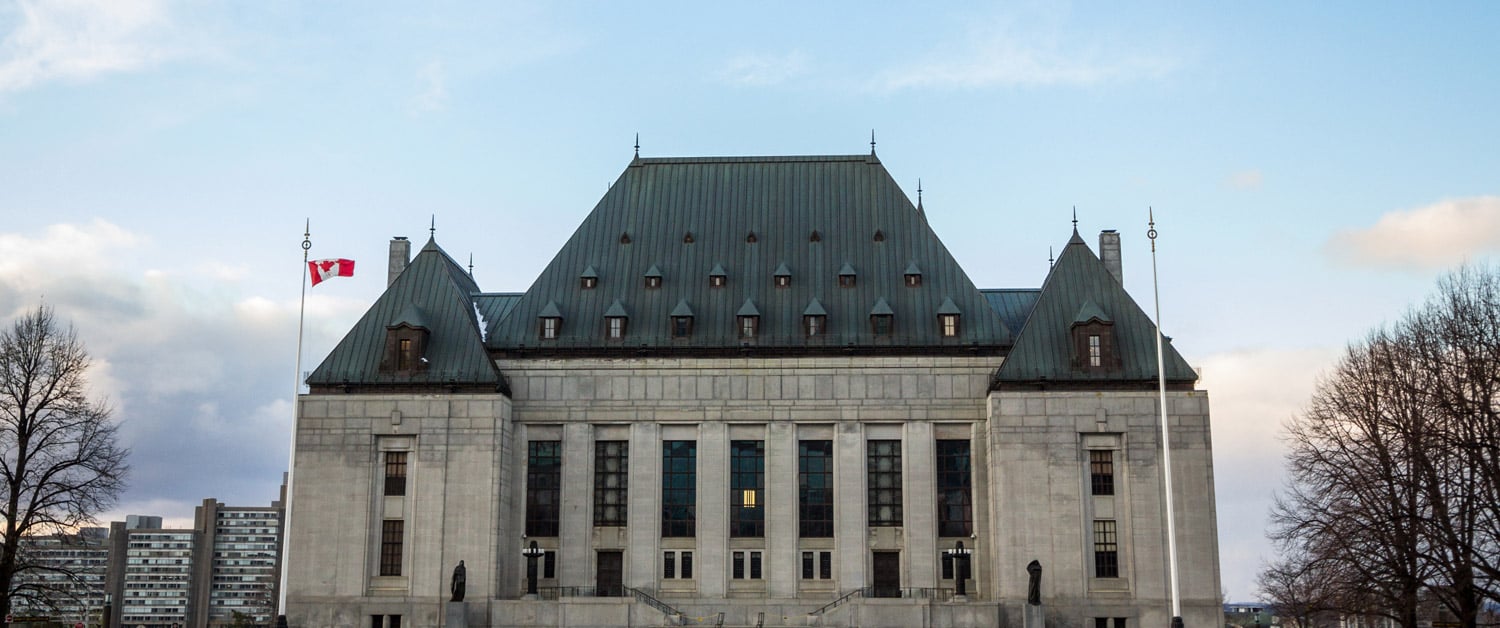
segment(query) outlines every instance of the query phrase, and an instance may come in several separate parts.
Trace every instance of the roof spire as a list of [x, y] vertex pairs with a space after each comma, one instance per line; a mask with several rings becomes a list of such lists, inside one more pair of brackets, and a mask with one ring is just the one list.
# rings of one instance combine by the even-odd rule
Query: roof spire
[[634, 157], [638, 159], [639, 157], [639, 150], [640, 146], [639, 141], [639, 134], [638, 131], [635, 135]]
[[473, 267], [474, 269], [473, 260], [473, 253], [471, 252], [469, 257], [468, 272], [471, 278], [473, 277]]
[[1053, 248], [1049, 245], [1049, 256], [1048, 260], [1049, 264], [1049, 271], [1054, 267], [1054, 261]]
[[432, 214], [430, 224], [430, 238], [435, 239], [435, 214]]
[[876, 141], [875, 136], [875, 131], [872, 127], [870, 144], [871, 146], [871, 155], [875, 154]]
[[1075, 234], [1077, 233], [1077, 229], [1078, 221], [1077, 217], [1076, 204], [1072, 208], [1072, 221], [1073, 229]]

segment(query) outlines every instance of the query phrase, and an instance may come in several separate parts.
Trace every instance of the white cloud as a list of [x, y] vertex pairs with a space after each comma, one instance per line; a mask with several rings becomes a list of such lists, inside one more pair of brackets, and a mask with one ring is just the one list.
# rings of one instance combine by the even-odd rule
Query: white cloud
[[741, 54], [729, 60], [716, 72], [720, 80], [733, 85], [752, 87], [760, 87], [780, 84], [807, 74], [808, 70], [808, 60], [806, 55], [799, 51], [793, 51], [783, 54]]
[[420, 112], [434, 112], [446, 109], [448, 98], [447, 82], [444, 64], [440, 61], [431, 61], [418, 70], [417, 76], [418, 92], [414, 100], [414, 108]]
[[1274, 550], [1264, 534], [1274, 492], [1280, 488], [1284, 472], [1284, 449], [1281, 439], [1282, 425], [1305, 407], [1313, 392], [1318, 375], [1333, 365], [1341, 350], [1335, 348], [1308, 349], [1255, 349], [1211, 355], [1202, 361], [1203, 375], [1202, 387], [1209, 393], [1212, 419], [1217, 510], [1224, 586], [1238, 599], [1253, 599], [1255, 576], [1262, 564], [1273, 557]]
[[1230, 174], [1225, 181], [1226, 185], [1234, 189], [1241, 190], [1251, 190], [1260, 188], [1263, 182], [1263, 175], [1261, 171], [1257, 169], [1248, 169]]
[[890, 69], [878, 78], [876, 87], [886, 90], [930, 87], [966, 89], [1002, 86], [1074, 86], [1127, 81], [1159, 77], [1176, 69], [1175, 59], [1133, 48], [1118, 48], [1099, 43], [1103, 38], [1086, 38], [1077, 33], [1064, 36], [1044, 18], [1035, 23], [1017, 24], [1013, 19], [998, 19], [974, 28], [964, 37], [957, 38], [957, 43], [941, 47], [919, 61]]
[[1325, 243], [1324, 251], [1336, 260], [1352, 265], [1391, 269], [1426, 270], [1447, 268], [1482, 255], [1500, 251], [1500, 196], [1481, 196], [1475, 197], [1443, 200], [1420, 208], [1388, 212], [1373, 225], [1365, 228], [1339, 231]]
[[20, 0], [13, 9], [15, 26], [0, 45], [0, 93], [22, 90], [35, 85], [56, 80], [82, 81], [106, 73], [136, 70], [174, 55], [164, 36], [170, 25], [163, 0]]

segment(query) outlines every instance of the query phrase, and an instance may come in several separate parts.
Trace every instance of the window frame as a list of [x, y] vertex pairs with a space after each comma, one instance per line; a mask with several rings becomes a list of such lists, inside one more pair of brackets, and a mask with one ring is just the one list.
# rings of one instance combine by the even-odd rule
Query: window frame
[[1107, 449], [1089, 449], [1090, 489], [1091, 495], [1098, 496], [1112, 496], [1116, 494], [1114, 466], [1114, 451]]
[[972, 442], [968, 439], [936, 439], [934, 452], [936, 461], [935, 478], [938, 532], [938, 537], [970, 537], [974, 532]]
[[[904, 523], [902, 484], [902, 441], [898, 439], [872, 439], [867, 441], [866, 453], [867, 463], [867, 524], [871, 527], [901, 527]], [[889, 466], [882, 470], [882, 462]], [[890, 509], [884, 513], [881, 509]]]
[[[731, 538], [763, 538], [765, 534], [766, 505], [764, 497], [765, 483], [765, 445], [763, 440], [733, 440], [730, 444], [730, 494], [729, 498], [730, 512], [729, 530]], [[746, 506], [744, 498], [745, 492], [750, 492], [753, 503]]]
[[827, 334], [826, 323], [826, 315], [809, 314], [803, 316], [803, 328], [805, 336], [809, 338], [825, 336]]
[[798, 538], [832, 538], [834, 534], [835, 508], [833, 489], [833, 441], [818, 439], [798, 440]]
[[402, 575], [402, 556], [404, 552], [404, 519], [382, 519], [381, 540], [378, 572], [381, 577], [398, 577]]
[[[594, 493], [593, 525], [597, 527], [622, 527], [627, 525], [628, 519], [629, 485], [629, 440], [600, 440], [595, 442]], [[612, 480], [616, 485], [610, 486]]]
[[556, 537], [560, 535], [562, 446], [559, 440], [529, 440], [527, 450], [525, 520], [524, 529], [527, 537]]
[[560, 335], [562, 321], [561, 317], [539, 317], [539, 338], [543, 340], [556, 340]]
[[696, 487], [697, 473], [696, 440], [662, 440], [661, 495], [661, 537], [666, 538], [691, 538], [696, 536]]
[[960, 314], [938, 314], [940, 336], [946, 338], [955, 338], [959, 336], [961, 332]]
[[1093, 544], [1094, 566], [1093, 574], [1095, 578], [1119, 578], [1119, 555], [1117, 521], [1110, 519], [1094, 519], [1093, 524]]
[[408, 451], [384, 451], [384, 483], [383, 496], [406, 496], [408, 469]]
[[628, 317], [620, 316], [609, 316], [604, 318], [606, 327], [605, 334], [607, 340], [623, 340], [628, 332]]

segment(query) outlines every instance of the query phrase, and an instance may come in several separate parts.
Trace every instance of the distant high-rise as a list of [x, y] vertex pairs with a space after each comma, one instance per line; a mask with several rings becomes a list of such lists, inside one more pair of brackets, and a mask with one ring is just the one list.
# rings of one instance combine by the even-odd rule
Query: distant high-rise
[[106, 564], [109, 550], [107, 528], [90, 527], [81, 529], [78, 534], [63, 534], [34, 537], [23, 537], [21, 547], [22, 560], [36, 566], [19, 574], [16, 590], [22, 593], [12, 598], [12, 615], [16, 617], [43, 617], [74, 623], [97, 624], [104, 602]]

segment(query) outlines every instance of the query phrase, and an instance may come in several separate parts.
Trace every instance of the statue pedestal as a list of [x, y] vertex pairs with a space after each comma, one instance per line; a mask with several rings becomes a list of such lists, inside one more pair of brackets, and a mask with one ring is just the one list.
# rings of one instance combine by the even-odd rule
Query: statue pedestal
[[444, 628], [468, 628], [467, 607], [467, 603], [462, 601], [455, 602], [450, 601], [446, 603]]
[[1024, 628], [1044, 628], [1045, 622], [1043, 607], [1039, 605], [1024, 604]]

